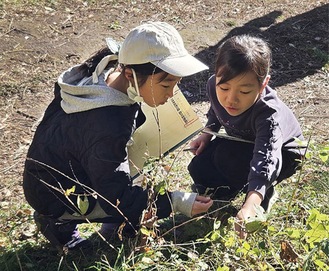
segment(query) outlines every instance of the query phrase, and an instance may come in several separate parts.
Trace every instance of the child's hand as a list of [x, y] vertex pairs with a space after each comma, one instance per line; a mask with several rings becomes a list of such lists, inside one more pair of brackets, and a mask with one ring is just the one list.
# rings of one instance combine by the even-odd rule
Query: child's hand
[[211, 135], [204, 133], [190, 143], [191, 150], [194, 155], [199, 155], [204, 149], [208, 144], [210, 141], [212, 137]]
[[236, 217], [235, 226], [235, 230], [240, 238], [242, 239], [246, 239], [247, 237], [247, 232], [246, 232], [244, 224], [246, 219], [255, 215], [254, 208], [242, 207], [240, 211], [238, 213]]
[[262, 196], [258, 193], [254, 191], [252, 191], [248, 193], [248, 194], [245, 202], [241, 209], [236, 216], [235, 229], [238, 235], [241, 239], [246, 239], [247, 235], [244, 224], [245, 220], [251, 217], [255, 217], [255, 205], [260, 205], [260, 204], [262, 200]]
[[197, 195], [194, 204], [193, 202], [192, 211], [192, 216], [206, 212], [212, 206], [213, 202], [209, 197], [205, 197], [203, 196]]

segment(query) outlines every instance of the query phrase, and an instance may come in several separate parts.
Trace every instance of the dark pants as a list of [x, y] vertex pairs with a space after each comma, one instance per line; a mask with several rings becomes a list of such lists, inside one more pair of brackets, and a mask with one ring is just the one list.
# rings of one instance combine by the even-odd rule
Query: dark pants
[[[213, 198], [225, 200], [233, 199], [239, 192], [247, 192], [248, 178], [250, 167], [250, 163], [252, 159], [254, 145], [252, 144], [229, 140], [220, 138], [216, 138], [215, 140], [211, 141], [205, 150], [199, 155], [194, 157], [190, 163], [188, 169], [193, 180], [194, 181], [193, 190], [198, 193], [212, 195]], [[271, 180], [276, 180], [277, 183], [289, 177], [295, 173], [299, 163], [296, 159], [300, 159], [300, 156], [292, 152], [282, 150], [282, 169], [277, 176], [272, 176]], [[268, 188], [272, 185], [268, 184]]]

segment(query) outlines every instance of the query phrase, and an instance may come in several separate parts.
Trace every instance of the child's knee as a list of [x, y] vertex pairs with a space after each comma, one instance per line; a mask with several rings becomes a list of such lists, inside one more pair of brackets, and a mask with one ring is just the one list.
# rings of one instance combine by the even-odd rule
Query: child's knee
[[191, 161], [188, 166], [187, 168], [189, 172], [192, 177], [198, 175], [198, 171], [199, 172], [203, 170], [203, 168], [200, 162], [200, 158], [197, 156], [195, 156]]

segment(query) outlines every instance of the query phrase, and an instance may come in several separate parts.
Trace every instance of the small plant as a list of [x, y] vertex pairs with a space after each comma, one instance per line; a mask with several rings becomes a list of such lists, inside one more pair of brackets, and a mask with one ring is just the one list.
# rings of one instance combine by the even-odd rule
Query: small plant
[[113, 30], [117, 30], [122, 28], [122, 27], [118, 21], [116, 21], [112, 22], [109, 26], [108, 25], [109, 29]]
[[229, 20], [225, 21], [225, 24], [230, 27], [234, 27], [236, 24], [236, 22], [232, 20]]

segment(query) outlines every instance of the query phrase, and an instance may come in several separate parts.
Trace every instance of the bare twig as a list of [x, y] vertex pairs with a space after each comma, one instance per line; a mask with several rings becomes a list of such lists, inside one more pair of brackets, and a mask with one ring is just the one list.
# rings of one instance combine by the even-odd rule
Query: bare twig
[[63, 35], [63, 33], [55, 28], [51, 25], [48, 26], [54, 31], [60, 34], [61, 35]]
[[[128, 219], [118, 207], [119, 206], [115, 205], [102, 195], [90, 187], [68, 176], [55, 168], [52, 167], [42, 162], [28, 157], [26, 160], [31, 161], [43, 166], [56, 172], [65, 177], [71, 181], [79, 185], [84, 188], [91, 193], [93, 193], [103, 200], [109, 204], [115, 209], [117, 210], [117, 211], [134, 230], [134, 227]], [[44, 181], [40, 179], [38, 179], [46, 185], [60, 192], [65, 194], [65, 190], [54, 187]], [[88, 218], [83, 215], [81, 215], [81, 219], [86, 219]], [[71, 202], [71, 204], [75, 205]]]

